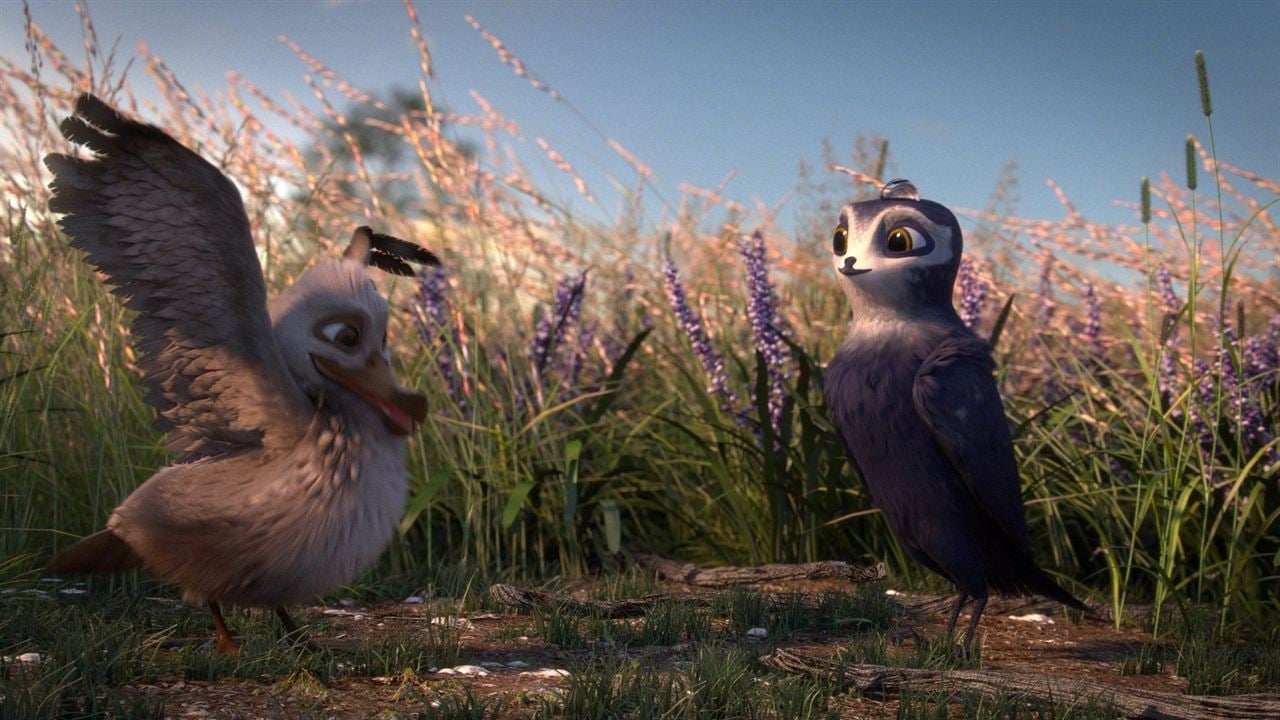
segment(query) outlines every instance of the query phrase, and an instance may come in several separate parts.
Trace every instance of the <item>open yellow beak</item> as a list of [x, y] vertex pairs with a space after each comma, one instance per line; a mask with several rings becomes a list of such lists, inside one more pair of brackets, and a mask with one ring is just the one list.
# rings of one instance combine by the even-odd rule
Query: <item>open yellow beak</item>
[[375, 407], [383, 416], [387, 429], [396, 435], [407, 435], [412, 431], [414, 422], [420, 422], [425, 419], [427, 408], [425, 395], [407, 390], [397, 383], [385, 358], [380, 352], [373, 352], [362, 367], [347, 368], [325, 357], [311, 355], [314, 364], [321, 374], [351, 390]]

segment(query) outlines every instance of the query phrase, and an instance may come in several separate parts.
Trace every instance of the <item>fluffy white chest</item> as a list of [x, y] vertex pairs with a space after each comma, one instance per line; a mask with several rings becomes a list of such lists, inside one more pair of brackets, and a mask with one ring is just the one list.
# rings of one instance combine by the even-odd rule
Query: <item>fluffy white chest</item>
[[369, 439], [349, 436], [324, 436], [305, 460], [289, 462], [291, 466], [275, 483], [267, 502], [281, 501], [281, 511], [275, 515], [277, 553], [268, 574], [275, 577], [286, 602], [306, 599], [354, 580], [378, 558], [391, 539], [405, 506], [407, 491], [404, 442], [398, 438]]

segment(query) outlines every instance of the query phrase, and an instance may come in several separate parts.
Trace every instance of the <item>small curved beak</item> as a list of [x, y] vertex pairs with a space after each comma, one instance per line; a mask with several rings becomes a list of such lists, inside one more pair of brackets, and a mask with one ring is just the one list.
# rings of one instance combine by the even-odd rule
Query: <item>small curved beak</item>
[[867, 268], [857, 269], [854, 267], [856, 263], [856, 259], [852, 257], [846, 257], [842, 266], [837, 270], [841, 273], [847, 276], [851, 277], [871, 271], [871, 268]]
[[313, 354], [310, 356], [317, 370], [326, 377], [337, 382], [358, 395], [375, 407], [383, 416], [388, 430], [399, 435], [407, 435], [412, 431], [414, 423], [423, 421], [426, 415], [427, 404], [425, 395], [405, 389], [397, 383], [385, 358], [380, 352], [373, 352], [366, 360], [363, 366], [352, 368], [345, 367], [327, 358]]

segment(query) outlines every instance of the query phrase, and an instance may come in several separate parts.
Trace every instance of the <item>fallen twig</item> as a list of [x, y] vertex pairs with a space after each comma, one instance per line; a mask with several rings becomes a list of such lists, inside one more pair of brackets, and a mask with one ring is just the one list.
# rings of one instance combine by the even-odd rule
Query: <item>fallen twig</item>
[[760, 658], [761, 663], [776, 670], [824, 678], [866, 694], [880, 695], [897, 693], [904, 689], [951, 692], [970, 691], [992, 696], [1013, 691], [1041, 700], [1061, 700], [1065, 698], [1093, 699], [1113, 704], [1118, 712], [1129, 718], [1159, 718], [1163, 720], [1260, 720], [1280, 717], [1280, 694], [1273, 693], [1229, 696], [1193, 696], [1127, 687], [1119, 687], [1088, 681], [1060, 679], [1040, 674], [955, 670], [931, 670], [844, 663], [828, 658], [808, 656], [782, 648]]
[[653, 595], [613, 602], [579, 600], [566, 595], [550, 593], [502, 584], [496, 584], [490, 587], [490, 596], [497, 602], [504, 605], [530, 610], [540, 607], [557, 607], [580, 615], [598, 615], [605, 618], [639, 617], [645, 614], [656, 605], [675, 600], [682, 600], [703, 603], [707, 602], [707, 597], [665, 594]]
[[669, 580], [699, 587], [722, 587], [803, 580], [828, 579], [843, 579], [853, 583], [874, 581], [886, 577], [883, 563], [872, 566], [859, 566], [840, 561], [827, 561], [793, 564], [770, 564], [758, 566], [742, 567], [729, 566], [701, 569], [689, 563], [684, 563], [648, 554], [636, 554], [636, 560], [642, 566], [653, 570]]

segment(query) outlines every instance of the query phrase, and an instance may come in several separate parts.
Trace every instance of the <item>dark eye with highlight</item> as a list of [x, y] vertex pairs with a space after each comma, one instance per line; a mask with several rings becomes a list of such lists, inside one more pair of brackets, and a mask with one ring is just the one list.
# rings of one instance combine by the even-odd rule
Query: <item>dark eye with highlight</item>
[[902, 226], [898, 226], [889, 231], [886, 237], [886, 248], [889, 252], [898, 253], [904, 253], [909, 252], [916, 247], [916, 233], [909, 228]]
[[837, 255], [844, 255], [847, 250], [848, 231], [846, 227], [840, 226], [835, 229], [833, 239], [833, 253]]
[[360, 332], [358, 328], [351, 324], [343, 322], [331, 322], [320, 328], [320, 334], [326, 339], [332, 343], [346, 349], [354, 349], [360, 344]]

